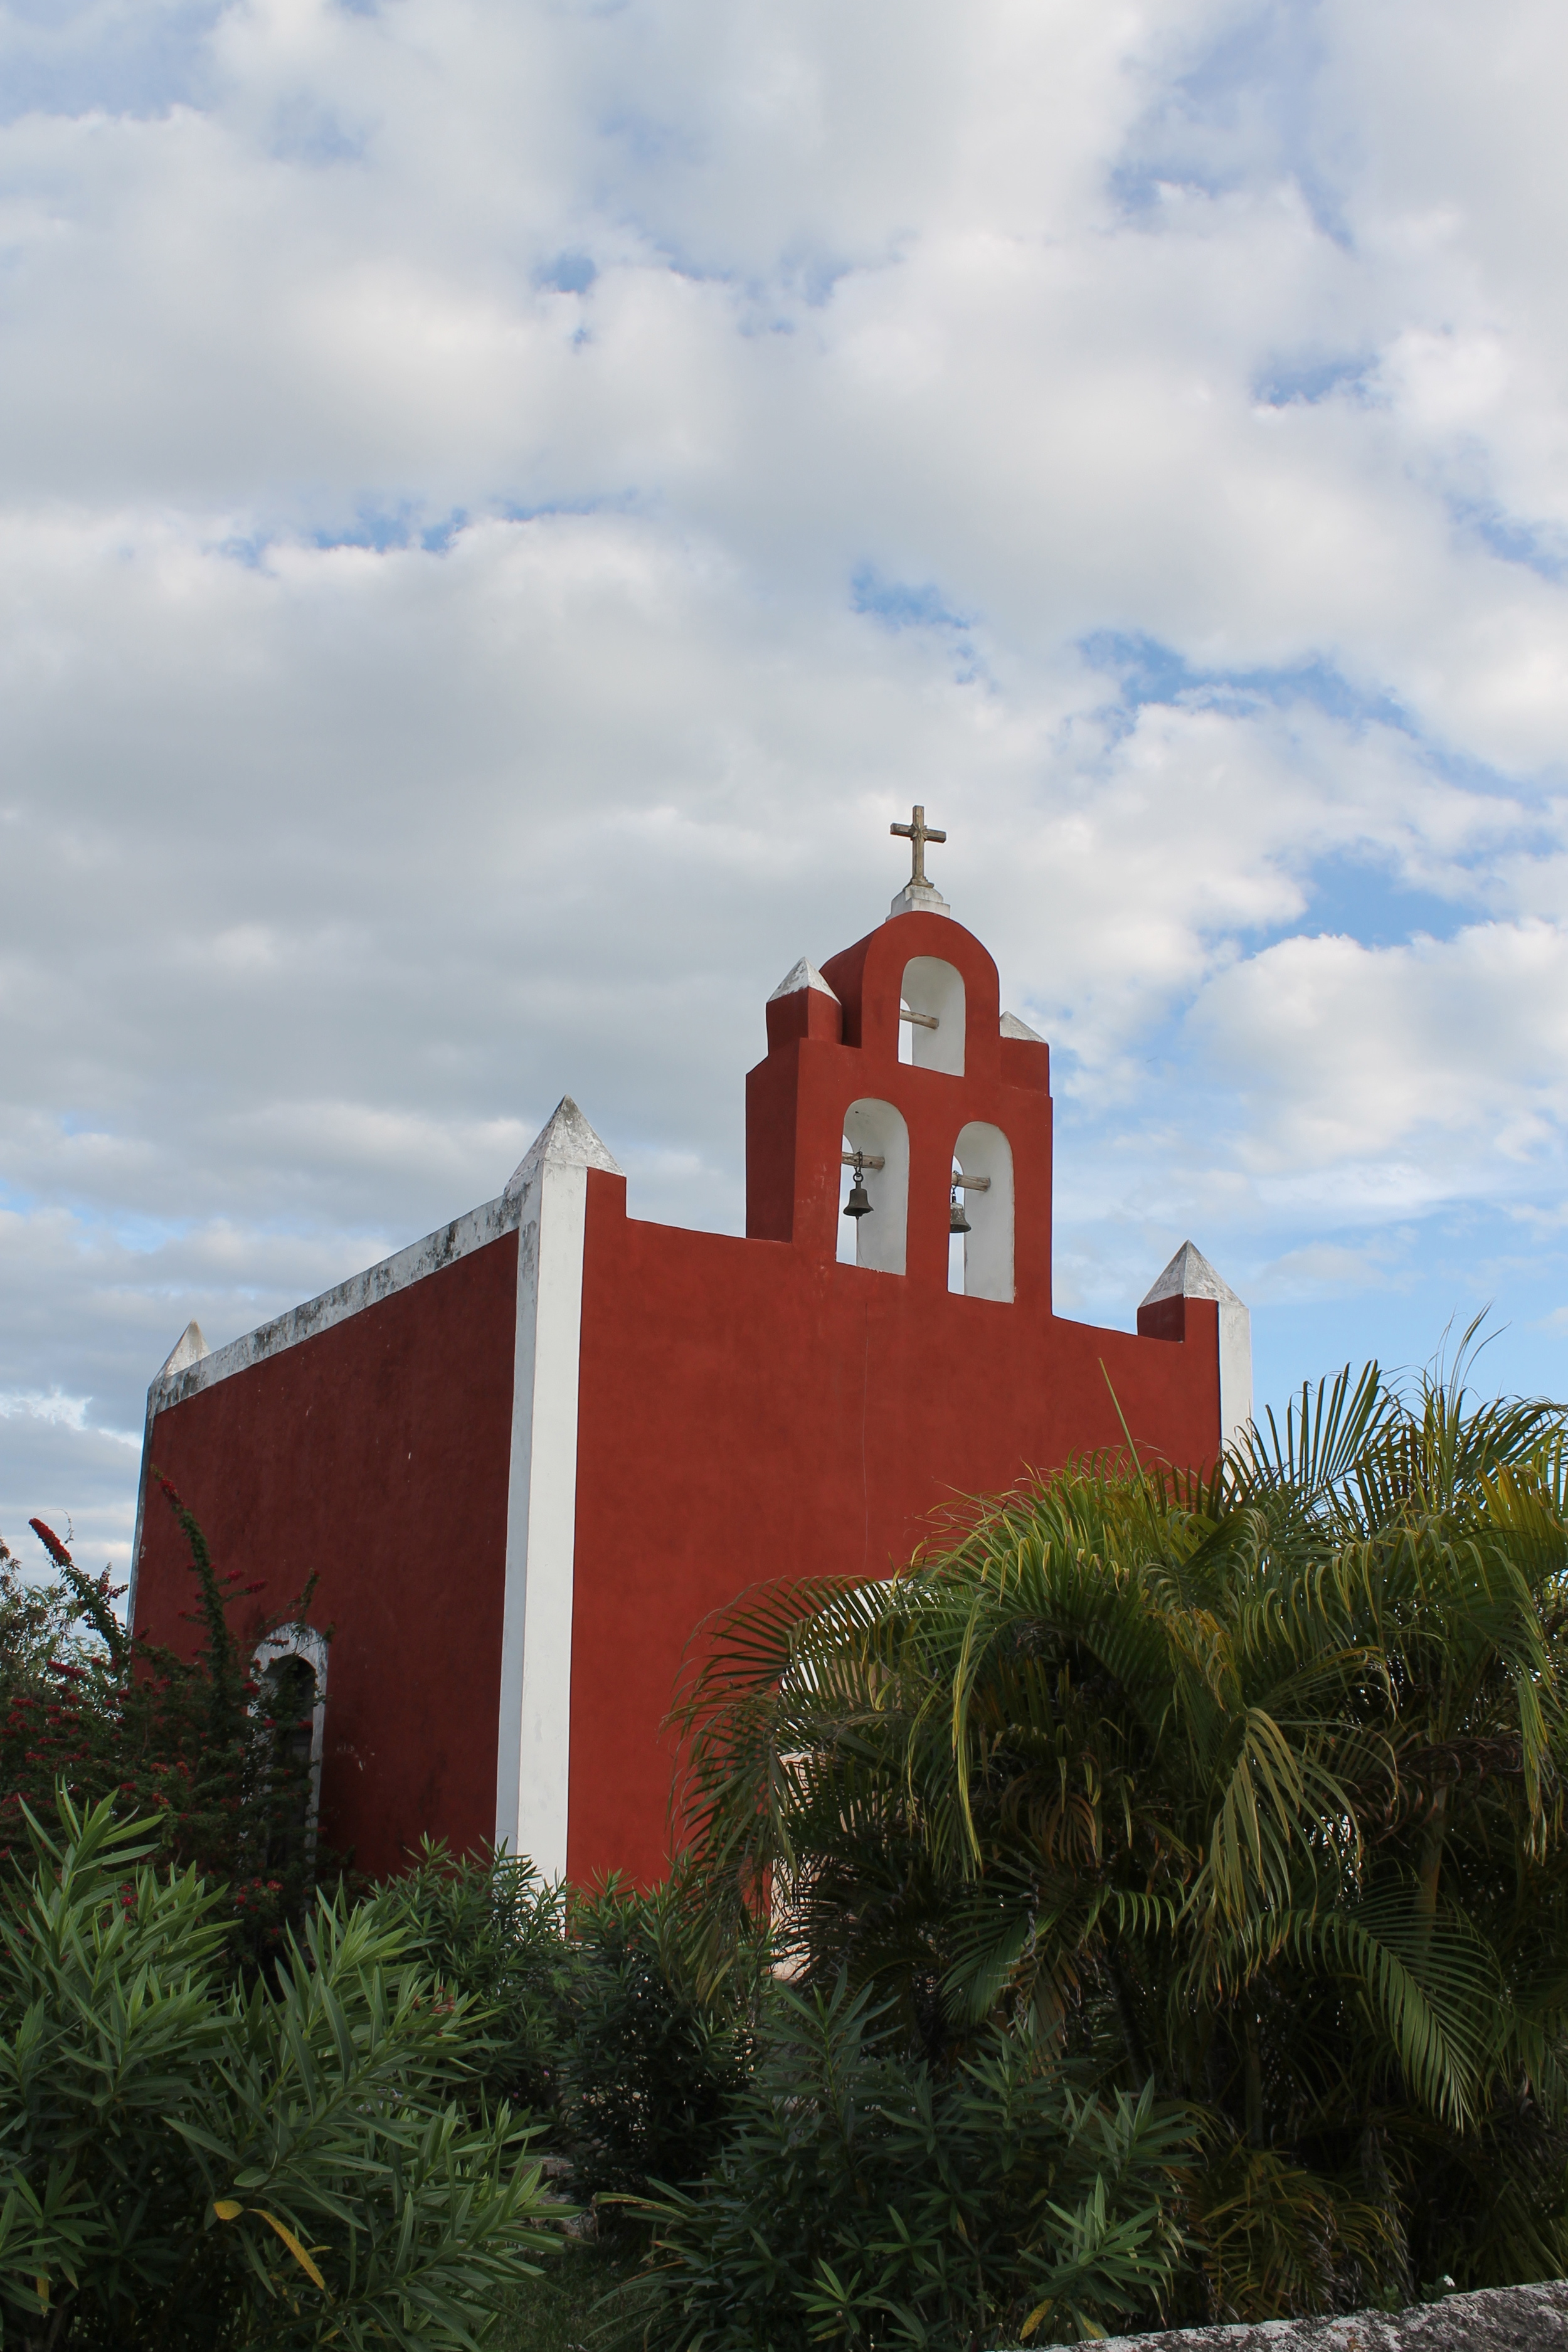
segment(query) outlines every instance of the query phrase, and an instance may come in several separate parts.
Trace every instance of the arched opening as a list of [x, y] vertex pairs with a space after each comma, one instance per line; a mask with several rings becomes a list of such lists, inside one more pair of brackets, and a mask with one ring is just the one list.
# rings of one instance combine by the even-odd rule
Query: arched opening
[[296, 1793], [296, 1801], [277, 1824], [272, 1842], [279, 1850], [268, 1855], [268, 1863], [275, 1868], [292, 1857], [285, 1849], [301, 1848], [307, 1867], [313, 1862], [319, 1822], [328, 1659], [327, 1639], [312, 1626], [298, 1624], [275, 1629], [256, 1650], [252, 1664], [258, 1691], [251, 1708], [258, 1722], [258, 1768], [269, 1780]]
[[901, 984], [900, 1029], [909, 1029], [911, 1039], [911, 1059], [915, 1065], [955, 1075], [963, 1074], [966, 1017], [964, 982], [952, 965], [938, 959], [919, 956], [905, 965]]
[[909, 1169], [908, 1130], [901, 1114], [889, 1103], [864, 1098], [850, 1105], [845, 1115], [842, 1150], [851, 1163], [857, 1152], [862, 1159], [861, 1181], [871, 1212], [855, 1218], [845, 1213], [857, 1173], [852, 1163], [841, 1167], [838, 1260], [900, 1276], [906, 1272]]
[[950, 1259], [949, 1286], [967, 1296], [1010, 1303], [1015, 1296], [1013, 1157], [1008, 1140], [999, 1129], [984, 1122], [971, 1122], [961, 1129], [953, 1149], [953, 1181], [956, 1197], [963, 1202], [969, 1232], [954, 1238], [963, 1255], [959, 1278], [954, 1280], [955, 1260]]

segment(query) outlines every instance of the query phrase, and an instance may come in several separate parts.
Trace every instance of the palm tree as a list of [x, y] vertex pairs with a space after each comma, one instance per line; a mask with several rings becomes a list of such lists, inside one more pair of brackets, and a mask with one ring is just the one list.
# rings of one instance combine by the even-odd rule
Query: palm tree
[[1207, 2158], [1192, 2192], [1211, 2310], [1253, 2317], [1452, 2276], [1470, 2284], [1559, 2274], [1568, 2258], [1568, 1851], [1561, 1801], [1568, 1545], [1563, 1415], [1541, 1402], [1473, 1403], [1458, 1370], [1402, 1394], [1369, 1370], [1320, 1384], [1203, 1478], [1127, 1459], [1081, 1462], [966, 1516], [890, 1584], [762, 1590], [708, 1629], [678, 1716], [686, 1758], [679, 1799], [708, 1889], [713, 1937], [764, 1897], [773, 1905], [783, 1961], [808, 1981], [868, 1983], [896, 2001], [910, 2039], [940, 2063], [994, 2019], [1097, 2059], [1109, 2077], [1185, 2097], [1202, 2116]]

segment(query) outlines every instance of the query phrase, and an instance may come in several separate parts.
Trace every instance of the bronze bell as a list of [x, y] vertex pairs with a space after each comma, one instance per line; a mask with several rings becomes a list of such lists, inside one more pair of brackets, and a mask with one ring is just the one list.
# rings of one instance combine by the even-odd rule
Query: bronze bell
[[950, 1216], [950, 1234], [967, 1234], [973, 1230], [967, 1219], [963, 1203], [959, 1195], [959, 1188], [955, 1183], [952, 1189]]
[[867, 1214], [873, 1213], [873, 1207], [863, 1182], [864, 1168], [862, 1156], [857, 1152], [854, 1162], [854, 1180], [843, 1213], [847, 1217], [858, 1220]]

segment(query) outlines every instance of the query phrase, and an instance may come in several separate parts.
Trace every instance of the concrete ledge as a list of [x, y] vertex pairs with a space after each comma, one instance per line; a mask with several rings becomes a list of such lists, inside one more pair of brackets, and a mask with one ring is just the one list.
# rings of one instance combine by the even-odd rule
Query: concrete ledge
[[1568, 2352], [1568, 2282], [1461, 2294], [1392, 2314], [1365, 2312], [1344, 2316], [1167, 2331], [1109, 2339], [1100, 2352]]

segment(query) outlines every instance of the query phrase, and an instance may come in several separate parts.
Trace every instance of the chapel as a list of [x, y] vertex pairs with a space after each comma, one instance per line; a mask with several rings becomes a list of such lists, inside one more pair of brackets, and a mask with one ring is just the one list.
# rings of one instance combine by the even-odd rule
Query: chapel
[[191, 1324], [150, 1386], [130, 1605], [136, 1629], [183, 1648], [192, 1591], [183, 1537], [149, 1479], [154, 1464], [197, 1516], [218, 1565], [260, 1588], [256, 1631], [317, 1576], [308, 1621], [282, 1625], [257, 1660], [289, 1658], [310, 1699], [311, 1757], [321, 1836], [373, 1875], [389, 1872], [426, 1832], [464, 1852], [496, 1842], [579, 1884], [613, 1870], [646, 1885], [668, 1867], [672, 1755], [664, 1724], [684, 1662], [711, 1615], [764, 1580], [886, 1576], [908, 1560], [943, 1509], [1100, 1448], [1207, 1465], [1252, 1414], [1248, 1311], [1190, 1242], [1178, 1250], [1123, 1332], [1056, 1315], [1051, 1297], [1052, 1112], [1048, 1045], [1000, 1003], [997, 967], [925, 876], [925, 846], [943, 839], [917, 806], [907, 827], [914, 870], [878, 927], [818, 966], [802, 959], [765, 1002], [766, 1053], [746, 1077], [746, 1232], [693, 1232], [638, 1219], [612, 1152], [568, 1096], [496, 1197], [315, 1299], [214, 1350]]

